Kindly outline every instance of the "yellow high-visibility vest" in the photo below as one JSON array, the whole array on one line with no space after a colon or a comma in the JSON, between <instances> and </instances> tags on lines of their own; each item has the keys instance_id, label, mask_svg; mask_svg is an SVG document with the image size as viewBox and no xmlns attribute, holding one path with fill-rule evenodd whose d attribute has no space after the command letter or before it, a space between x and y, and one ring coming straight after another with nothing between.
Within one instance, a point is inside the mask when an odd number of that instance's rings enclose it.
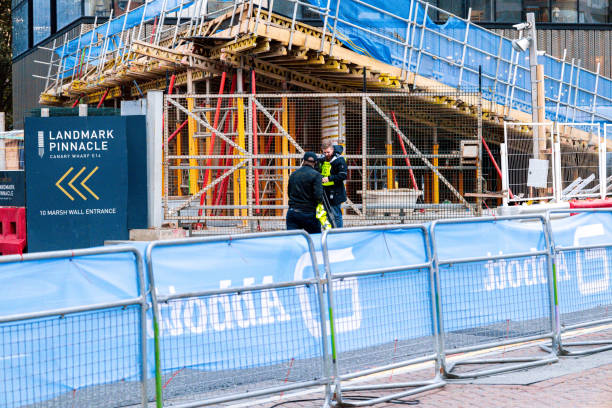
<instances>
[{"instance_id":1,"label":"yellow high-visibility vest","mask_svg":"<svg viewBox=\"0 0 612 408\"><path fill-rule=\"evenodd\" d=\"M316 213L315 215L317 219L318 219L322 226L323 230L328 230L332 228L332 226L328 219L327 214L322 203L319 203L316 208Z\"/></svg>"},{"instance_id":2,"label":"yellow high-visibility vest","mask_svg":"<svg viewBox=\"0 0 612 408\"><path fill-rule=\"evenodd\" d=\"M321 173L323 177L329 177L331 174L331 163L326 161L324 161L321 166ZM329 186L334 185L334 181L329 181L325 183L322 183L323 186Z\"/></svg>"}]
</instances>

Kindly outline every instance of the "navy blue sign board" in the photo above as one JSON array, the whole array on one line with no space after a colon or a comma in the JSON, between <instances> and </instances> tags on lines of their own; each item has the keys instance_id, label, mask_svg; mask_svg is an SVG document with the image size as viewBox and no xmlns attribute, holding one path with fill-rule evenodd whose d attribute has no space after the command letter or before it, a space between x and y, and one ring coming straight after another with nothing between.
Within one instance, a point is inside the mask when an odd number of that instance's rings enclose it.
<instances>
[{"instance_id":1,"label":"navy blue sign board","mask_svg":"<svg viewBox=\"0 0 612 408\"><path fill-rule=\"evenodd\" d=\"M127 225L128 229L144 229L148 227L148 214L147 210L148 206L147 184L146 129L146 117L143 115L132 115L128 116L122 116L126 119L128 162L128 192Z\"/></svg>"},{"instance_id":2,"label":"navy blue sign board","mask_svg":"<svg viewBox=\"0 0 612 408\"><path fill-rule=\"evenodd\" d=\"M25 175L23 170L13 170L11 171L0 171L0 207L25 207Z\"/></svg>"},{"instance_id":3,"label":"navy blue sign board","mask_svg":"<svg viewBox=\"0 0 612 408\"><path fill-rule=\"evenodd\" d=\"M103 244L105 240L119 240L128 238L127 220L128 172L126 134L126 118L120 116L68 117L26 118L25 129L25 140L28 248L30 252L89 247Z\"/></svg>"}]
</instances>

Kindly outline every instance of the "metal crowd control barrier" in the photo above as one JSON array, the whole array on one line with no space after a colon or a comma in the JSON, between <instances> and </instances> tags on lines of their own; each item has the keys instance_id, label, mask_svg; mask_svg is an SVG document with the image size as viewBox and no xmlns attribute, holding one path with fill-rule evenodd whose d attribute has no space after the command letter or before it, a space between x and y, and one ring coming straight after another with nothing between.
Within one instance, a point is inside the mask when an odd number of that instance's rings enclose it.
<instances>
[{"instance_id":1,"label":"metal crowd control barrier","mask_svg":"<svg viewBox=\"0 0 612 408\"><path fill-rule=\"evenodd\" d=\"M395 226L388 226L342 229L325 231L322 236L323 257L326 273L332 349L332 367L336 404L352 406L367 406L437 388L445 384L439 374L440 353L438 347L437 317L435 311L434 272L427 229L422 225ZM382 267L333 273L331 254L346 259L348 252L342 256L338 252L353 251L346 248L330 251L329 242L331 238L343 234L366 232L380 233L385 241L386 249L390 237L385 233L419 231L425 262L405 264L399 263ZM430 361L434 362L434 377L430 380L407 382L391 382L394 370L410 365ZM411 389L367 400L356 401L342 396L342 392L372 390L407 388ZM385 382L365 385L344 385L344 382L379 373L391 371L389 377L385 376ZM370 237L367 241L369 258L376 264L381 259L372 256L373 241ZM351 295L339 296L337 292L351 290ZM366 260L355 259L361 266ZM372 319L368 319L368 311Z\"/></svg>"},{"instance_id":2,"label":"metal crowd control barrier","mask_svg":"<svg viewBox=\"0 0 612 408\"><path fill-rule=\"evenodd\" d=\"M571 342L563 341L562 335L571 330L612 323L612 318L608 311L612 304L612 265L608 263L612 256L612 242L586 245L579 245L580 240L587 240L591 237L606 236L605 231L600 224L578 226L574 234L573 245L560 245L556 243L551 222L551 214L586 213L603 213L612 216L612 209L603 208L601 209L569 209L549 210L547 214L549 232L552 242L552 252L554 256L554 266L557 277L557 289L559 300L559 307L557 311L558 327L559 354L566 356L584 355L612 349L612 339ZM588 347L572 351L567 348L576 346ZM575 266L575 285L571 272L572 266ZM550 350L550 346L541 346L546 350Z\"/></svg>"},{"instance_id":3,"label":"metal crowd control barrier","mask_svg":"<svg viewBox=\"0 0 612 408\"><path fill-rule=\"evenodd\" d=\"M41 406L74 406L101 407L131 405L146 407L148 402L147 387L146 334L146 316L147 304L142 258L135 247L101 248L17 255L0 257L0 264L14 263L20 265L26 262L66 259L79 270L78 278L97 280L96 274L103 275L105 271L94 269L91 258L79 259L88 256L127 253L133 254L135 286L139 296L107 303L87 304L87 295L80 294L79 306L0 316L0 407ZM18 282L24 284L21 288L17 285L5 289L21 296L37 288L48 289L52 283L40 281L55 271L42 263L37 280L20 277ZM120 284L104 282L107 286L119 291L126 288ZM63 286L66 274L54 278ZM68 289L62 286L64 296L69 295Z\"/></svg>"},{"instance_id":4,"label":"metal crowd control barrier","mask_svg":"<svg viewBox=\"0 0 612 408\"><path fill-rule=\"evenodd\" d=\"M559 358L552 352L547 356L469 359L465 358L450 364L446 362L446 355L478 351L496 347L549 338L555 343L555 304L554 283L550 247L550 240L543 215L525 216L486 217L471 219L434 221L431 226L431 232L434 260L437 270L436 285L438 308L440 315L440 332L443 373L448 378L472 378L556 362ZM494 224L504 220L521 221L535 221L541 223L545 249L509 253L505 254L456 258L440 258L439 231L441 225L460 224L465 228L471 224L486 223ZM498 364L495 368L486 368L460 373L452 371L460 365L485 365ZM455 237L465 235L465 230L457 231Z\"/></svg>"},{"instance_id":5,"label":"metal crowd control barrier","mask_svg":"<svg viewBox=\"0 0 612 408\"><path fill-rule=\"evenodd\" d=\"M308 387L325 385L326 406L330 387L326 325L321 324L325 319L322 283L320 279L312 239L303 230L210 237L153 242L147 248L146 259L150 284L155 288L153 297L156 373L156 398L158 408L167 402L178 408L197 407L268 395ZM214 247L215 243L235 246L248 240L300 236L306 241L309 257L301 264L313 267L313 278L274 283L264 280L262 284L246 283L242 286L208 290L181 292L160 296L160 283L155 284L160 260L154 259L154 249L166 246L193 248L190 252L181 252L185 256L207 250L206 246ZM180 331L178 319L185 319L186 313L192 321L200 320L185 338L160 335L161 329ZM272 318L263 308L279 307L279 303L286 311L285 317ZM174 267L177 282L185 279L180 267ZM170 310L168 319L162 318L162 306ZM250 269L249 260L238 253L243 258L245 271ZM294 357L288 353L302 350L304 355ZM275 264L275 259L265 259L270 265ZM218 259L219 254L213 253L210 260ZM213 328L207 328L206 318ZM304 337L304 326L309 327ZM168 372L168 366L173 366L172 372ZM287 326L278 326L279 321ZM203 315L208 308L208 316ZM220 309L224 310L222 319Z\"/></svg>"}]
</instances>

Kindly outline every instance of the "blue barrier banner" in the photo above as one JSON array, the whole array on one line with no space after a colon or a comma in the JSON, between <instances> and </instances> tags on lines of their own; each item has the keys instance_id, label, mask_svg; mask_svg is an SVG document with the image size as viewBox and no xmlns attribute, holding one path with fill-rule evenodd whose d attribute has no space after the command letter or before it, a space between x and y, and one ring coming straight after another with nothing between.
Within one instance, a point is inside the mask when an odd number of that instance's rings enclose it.
<instances>
[{"instance_id":1,"label":"blue barrier banner","mask_svg":"<svg viewBox=\"0 0 612 408\"><path fill-rule=\"evenodd\" d=\"M162 355L166 356L162 364L163 373L173 372L187 367L191 370L207 370L242 369L316 357L321 355L320 315L315 285L309 285L225 294L189 297L160 303L160 331ZM306 238L300 235L157 246L152 249L151 259L158 296L285 282L313 277L313 270ZM149 362L153 362L153 354L149 352ZM201 347L203 337L207 346Z\"/></svg>"},{"instance_id":2,"label":"blue barrier banner","mask_svg":"<svg viewBox=\"0 0 612 408\"><path fill-rule=\"evenodd\" d=\"M252 285L267 283L289 282L294 280L294 270L300 267L300 274L304 279L313 278L312 266L301 268L303 262L311 263L307 256L309 248L304 237L300 235L290 236L227 240L223 241L154 246L152 253L152 259L156 288L158 296Z\"/></svg>"},{"instance_id":3,"label":"blue barrier banner","mask_svg":"<svg viewBox=\"0 0 612 408\"><path fill-rule=\"evenodd\" d=\"M560 251L555 258L558 290L559 306L561 314L573 313L591 310L593 319L597 308L603 308L601 319L606 317L608 309L612 304L612 212L597 212L595 213L581 213L577 215L559 220L552 220L553 237L555 245L564 247L596 245L604 244L608 246L603 248ZM588 319L578 316L583 321Z\"/></svg>"},{"instance_id":4,"label":"blue barrier banner","mask_svg":"<svg viewBox=\"0 0 612 408\"><path fill-rule=\"evenodd\" d=\"M73 308L96 304L115 302L139 297L138 291L135 254L127 252L117 253L82 256L54 259L8 263L0 263L0 287L9 288L0 299L0 316L23 314L65 308Z\"/></svg>"},{"instance_id":5,"label":"blue barrier banner","mask_svg":"<svg viewBox=\"0 0 612 408\"><path fill-rule=\"evenodd\" d=\"M187 367L191 370L213 371L245 369L319 357L321 352L320 316L316 288L311 285L261 291L192 297L160 303L161 321L160 325L163 372L170 374ZM311 258L305 239L300 236L277 237L155 247L152 252L152 261L158 295L169 295L260 284L287 282L313 277ZM427 262L424 232L418 229L370 231L329 235L329 257L334 273L350 272L376 268L419 265ZM333 284L337 302L335 312L336 333L343 334L338 351L356 350L380 344L382 340L366 334L380 327L380 314L386 300L376 294L386 286L386 278L377 275L360 278L347 278ZM390 273L395 286L410 299L410 303L421 305L413 310L393 309L392 318L385 326L398 341L432 335L429 269ZM318 235L313 235L319 271L323 271L323 258ZM206 347L202 347L202 335L206 338ZM152 364L154 356L150 353L149 358Z\"/></svg>"},{"instance_id":6,"label":"blue barrier banner","mask_svg":"<svg viewBox=\"0 0 612 408\"><path fill-rule=\"evenodd\" d=\"M242 370L281 366L293 360L304 364L320 360L322 336L316 284L252 291L242 291L174 299L159 304L161 317L160 328L163 373ZM535 335L549 329L550 310L546 255L453 264L452 259L524 253L546 250L542 223L536 220L525 222L505 220L436 225L435 244L439 259L440 295L445 333L454 338L484 338L516 332ZM140 374L139 309L131 307L0 324L0 406L16 407L62 397L100 384L135 383ZM381 346L390 339L401 341L429 337L433 334L429 269L412 269L410 265L427 264L426 237L421 229L399 229L337 233L327 235L331 274L404 266L406 270L334 280L335 317L338 353ZM296 281L314 277L308 243L302 235L294 235L155 246L151 252L158 296ZM0 300L0 316L12 315L119 301L139 297L135 256L129 252L0 264L0 286L10 288ZM610 249L563 251L556 260L560 312L564 314L600 309L612 304ZM612 213L589 213L552 221L552 236L557 245L569 246L612 243ZM148 322L148 377L152 377L155 369L152 325ZM324 272L320 235L312 235L319 271ZM109 370L107 362L116 360L121 355L121 365ZM144 253L148 244L140 243L137 249Z\"/></svg>"},{"instance_id":7,"label":"blue barrier banner","mask_svg":"<svg viewBox=\"0 0 612 408\"><path fill-rule=\"evenodd\" d=\"M570 217L559 219L551 219L552 239L555 245L567 247L572 246L603 244L608 244L612 245L612 212L586 212L577 214Z\"/></svg>"},{"instance_id":8,"label":"blue barrier banner","mask_svg":"<svg viewBox=\"0 0 612 408\"><path fill-rule=\"evenodd\" d=\"M443 261L449 259L472 258L535 251L541 251L546 249L543 225L540 221L521 222L510 220L502 220L498 221L472 222L464 223L458 222L449 224L445 223L435 224L435 242L438 261Z\"/></svg>"},{"instance_id":9,"label":"blue barrier banner","mask_svg":"<svg viewBox=\"0 0 612 408\"><path fill-rule=\"evenodd\" d=\"M331 273L335 274L385 268L406 266L406 270L334 280L333 288L334 300L334 318L336 333L337 351L340 353L379 346L393 340L397 343L406 340L432 336L431 285L429 268L412 269L410 265L422 265L428 262L424 231L420 229L397 229L381 231L349 232L328 235L328 247Z\"/></svg>"},{"instance_id":10,"label":"blue barrier banner","mask_svg":"<svg viewBox=\"0 0 612 408\"><path fill-rule=\"evenodd\" d=\"M122 382L138 381L140 377L140 313L138 305L122 308L111 308L95 311L0 323L0 407L19 407L55 398L68 398L63 406L70 406L68 401L87 387ZM136 258L133 253L123 252L0 264L0 287L9 288L0 299L0 317L64 308L73 308L139 298L137 278ZM138 393L132 393L133 400L138 401ZM121 361L116 360L121 355Z\"/></svg>"},{"instance_id":11,"label":"blue barrier banner","mask_svg":"<svg viewBox=\"0 0 612 408\"><path fill-rule=\"evenodd\" d=\"M534 322L550 316L547 263L546 255L518 257L507 259L454 263L453 260L525 253L546 250L544 226L538 219L527 222L510 220L439 224L434 225L432 234L439 261L440 291L443 325L446 333L489 327L494 332L510 331L510 327L517 322ZM542 331L545 325L540 324L537 330Z\"/></svg>"}]
</instances>

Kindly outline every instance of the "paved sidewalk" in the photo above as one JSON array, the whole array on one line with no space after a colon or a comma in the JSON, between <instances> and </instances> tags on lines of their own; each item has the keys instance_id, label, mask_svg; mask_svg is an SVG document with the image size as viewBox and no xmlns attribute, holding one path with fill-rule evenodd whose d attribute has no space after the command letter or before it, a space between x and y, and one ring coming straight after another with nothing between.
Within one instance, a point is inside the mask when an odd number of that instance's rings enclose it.
<instances>
[{"instance_id":1,"label":"paved sidewalk","mask_svg":"<svg viewBox=\"0 0 612 408\"><path fill-rule=\"evenodd\" d=\"M578 357L563 357L556 363L524 370L475 379L449 380L444 387L396 400L375 405L376 408L393 408L405 406L413 406L427 408L441 407L448 408L505 408L509 407L576 408L612 408L612 350ZM322 393L302 393L284 395L283 399L270 400L247 406L261 408L313 408L322 406ZM603 330L574 338L567 341L588 340L612 339L612 329ZM374 397L391 394L402 390L380 390L382 391L346 392L345 395ZM540 350L537 344L533 346L503 353L510 357L514 352L523 354L535 354ZM424 370L410 373L404 373L393 376L393 381L409 381Z\"/></svg>"},{"instance_id":2,"label":"paved sidewalk","mask_svg":"<svg viewBox=\"0 0 612 408\"><path fill-rule=\"evenodd\" d=\"M414 399L419 401L418 406L425 408L436 407L472 408L485 407L531 407L559 408L563 407L598 408L612 408L612 363L600 367L528 385L456 384L448 384L443 388L415 396ZM401 405L389 403L377 404L376 407L398 407Z\"/></svg>"},{"instance_id":3,"label":"paved sidewalk","mask_svg":"<svg viewBox=\"0 0 612 408\"><path fill-rule=\"evenodd\" d=\"M461 384L455 384L451 383L442 388L399 400L375 405L378 408L398 408L402 406L413 406L425 408L443 407L458 408L504 408L508 407L533 408L612 408L612 363L600 367L528 385ZM283 402L269 403L268 407L298 408L315 407L320 406L321 401L306 401L294 402L289 401ZM299 398L306 400L315 396L307 395ZM406 401L406 405L400 403Z\"/></svg>"}]
</instances>

